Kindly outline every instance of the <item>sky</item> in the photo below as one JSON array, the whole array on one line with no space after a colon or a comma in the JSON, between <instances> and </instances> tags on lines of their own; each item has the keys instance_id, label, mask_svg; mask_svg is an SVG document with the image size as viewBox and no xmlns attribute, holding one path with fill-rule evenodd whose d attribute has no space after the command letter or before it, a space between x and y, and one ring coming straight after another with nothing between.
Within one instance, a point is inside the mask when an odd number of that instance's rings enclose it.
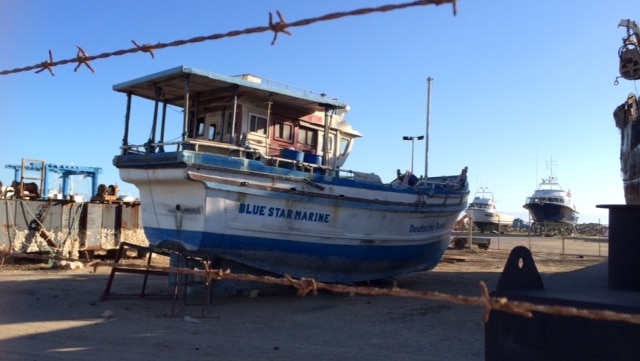
<instances>
[{"instance_id":1,"label":"sky","mask_svg":"<svg viewBox=\"0 0 640 361\"><path fill-rule=\"evenodd\" d=\"M55 76L33 70L0 76L0 116L3 136L0 142L0 182L11 183L15 173L4 165L19 164L23 158L43 160L47 163L103 168L98 183L119 185L121 195L138 195L134 186L121 181L112 160L122 142L126 97L112 90L112 85L182 65L228 75L248 73L335 96L352 107L346 118L362 134L344 168L378 174L385 181L392 181L398 169L411 170L420 175L455 175L468 166L471 199L478 188L487 186L494 194L500 211L528 220L528 213L522 206L543 178L553 173L565 190L570 190L580 216L579 223L608 223L608 211L596 205L624 204L619 157L620 137L611 113L631 93L638 93L638 84L624 79L613 85L619 75L618 52L626 32L617 26L622 18L640 21L638 0L587 0L579 2L542 0L458 0L456 16L451 5L426 5L380 13L346 17L289 29L291 35L279 34L275 45L270 31L156 50L155 59L145 52L94 60L90 64L96 73L75 63L54 67ZM269 13L279 11L288 23L333 13L404 2L400 1L355 0L349 1L237 0L233 1L99 0L0 0L0 71L36 65L48 59L51 49L54 61L76 58L79 45L89 56L131 48L134 44L163 43L267 25ZM90 195L89 180L73 177L74 192ZM427 141L403 141L403 136L428 135ZM429 90L427 78L433 79Z\"/></svg>"}]
</instances>

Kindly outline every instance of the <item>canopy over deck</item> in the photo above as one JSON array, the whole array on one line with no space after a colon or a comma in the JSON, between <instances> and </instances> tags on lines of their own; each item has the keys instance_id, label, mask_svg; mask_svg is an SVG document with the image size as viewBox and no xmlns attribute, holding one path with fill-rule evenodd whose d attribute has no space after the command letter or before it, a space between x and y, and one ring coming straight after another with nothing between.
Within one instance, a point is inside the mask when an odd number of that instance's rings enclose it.
<instances>
[{"instance_id":1,"label":"canopy over deck","mask_svg":"<svg viewBox=\"0 0 640 361\"><path fill-rule=\"evenodd\" d=\"M337 109L345 109L349 105L334 98L329 97L325 94L321 94L275 82L250 75L238 76L231 76L218 74L186 66L180 66L174 68L125 82L114 85L113 90L124 93L130 93L134 95L152 100L156 100L156 89L160 87L163 93L162 100L171 105L184 108L186 79L188 78L189 94L200 94L200 101L208 97L217 98L226 93L232 96L237 89L237 96L249 95L269 99L274 102L285 103L292 106L309 111L323 111L327 107Z\"/></svg>"}]
</instances>

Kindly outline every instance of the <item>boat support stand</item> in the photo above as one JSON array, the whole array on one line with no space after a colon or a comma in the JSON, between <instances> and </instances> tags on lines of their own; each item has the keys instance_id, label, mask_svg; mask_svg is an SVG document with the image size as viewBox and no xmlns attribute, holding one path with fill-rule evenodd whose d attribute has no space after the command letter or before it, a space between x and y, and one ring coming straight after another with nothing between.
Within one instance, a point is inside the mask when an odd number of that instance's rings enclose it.
<instances>
[{"instance_id":1,"label":"boat support stand","mask_svg":"<svg viewBox=\"0 0 640 361\"><path fill-rule=\"evenodd\" d=\"M211 301L211 283L191 274L174 273L169 270L161 269L150 269L152 257L156 255L167 257L176 257L180 265L192 270L210 264L210 260L200 257L185 254L172 250L151 246L143 246L125 242L121 242L117 251L107 283L101 297L101 302L113 296L130 296L132 295L114 294L111 290L116 273L122 273L139 274L144 276L141 291L139 297L143 298L150 295L146 293L146 290L149 276L164 276L168 278L173 287L173 292L167 296L173 300L171 314L172 317L188 304L188 294L190 289L194 287L200 287L203 291L203 295L201 316L203 317L207 314L209 305ZM124 264L120 262L130 248L135 250L140 254L147 254L146 267L135 267L131 265ZM177 299L182 299L182 305L177 307Z\"/></svg>"}]
</instances>

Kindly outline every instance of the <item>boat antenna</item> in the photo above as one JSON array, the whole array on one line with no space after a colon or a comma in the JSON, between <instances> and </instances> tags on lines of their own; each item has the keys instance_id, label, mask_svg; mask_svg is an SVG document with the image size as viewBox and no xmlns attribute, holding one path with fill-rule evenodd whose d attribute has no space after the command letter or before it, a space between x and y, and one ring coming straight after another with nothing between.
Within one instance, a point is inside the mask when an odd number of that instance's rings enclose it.
<instances>
[{"instance_id":1,"label":"boat antenna","mask_svg":"<svg viewBox=\"0 0 640 361\"><path fill-rule=\"evenodd\" d=\"M549 161L547 161L547 167L549 171L549 175L547 179L552 180L556 177L554 177L553 168L554 163L557 163L557 161L554 161L552 157L551 157Z\"/></svg>"},{"instance_id":2,"label":"boat antenna","mask_svg":"<svg viewBox=\"0 0 640 361\"><path fill-rule=\"evenodd\" d=\"M430 114L430 110L431 88L431 84L434 78L430 77L427 77L427 98L426 121L426 129L425 133L426 137L425 142L425 159L424 178L427 179L428 177L428 162L429 140L429 136Z\"/></svg>"}]
</instances>

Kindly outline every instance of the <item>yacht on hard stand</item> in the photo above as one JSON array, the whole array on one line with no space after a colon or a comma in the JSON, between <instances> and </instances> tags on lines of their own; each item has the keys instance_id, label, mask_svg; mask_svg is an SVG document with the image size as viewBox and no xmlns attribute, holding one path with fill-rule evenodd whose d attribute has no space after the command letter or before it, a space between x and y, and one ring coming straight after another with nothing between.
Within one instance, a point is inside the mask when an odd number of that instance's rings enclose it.
<instances>
[{"instance_id":1,"label":"yacht on hard stand","mask_svg":"<svg viewBox=\"0 0 640 361\"><path fill-rule=\"evenodd\" d=\"M572 228L577 224L578 216L571 194L570 190L566 191L559 185L557 178L553 174L548 177L543 178L532 196L526 198L526 201L523 207L528 210L534 225L544 232L554 229L559 229Z\"/></svg>"},{"instance_id":2,"label":"yacht on hard stand","mask_svg":"<svg viewBox=\"0 0 640 361\"><path fill-rule=\"evenodd\" d=\"M502 227L512 226L514 221L515 217L504 213L498 212L493 192L489 191L487 187L481 187L475 194L473 200L465 210L465 214L482 233L486 231L491 232L499 232Z\"/></svg>"}]
</instances>

